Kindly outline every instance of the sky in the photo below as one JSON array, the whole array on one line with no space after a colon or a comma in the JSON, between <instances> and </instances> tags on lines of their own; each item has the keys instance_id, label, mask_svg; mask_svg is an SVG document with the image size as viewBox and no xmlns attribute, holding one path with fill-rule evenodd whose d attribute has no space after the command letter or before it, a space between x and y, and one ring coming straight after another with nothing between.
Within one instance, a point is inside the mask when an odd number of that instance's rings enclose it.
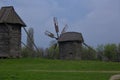
<instances>
[{"instance_id":1,"label":"sky","mask_svg":"<svg viewBox=\"0 0 120 80\"><path fill-rule=\"evenodd\" d=\"M55 31L53 21L53 17L57 17L60 31L61 32L66 23L69 26L67 30L68 31L78 32L82 33L85 43L86 43L91 46L95 47L98 45L112 43L116 43L116 44L120 43L120 0L0 0L0 7L5 6L14 6L15 10L26 24L27 25L26 29L27 29L31 27L34 29L34 34L35 44L39 47L40 47L44 48L49 47L51 41L54 40L46 36L44 33L47 30L55 34ZM25 42L26 42L26 35L24 31L22 31L22 41Z\"/></svg>"}]
</instances>

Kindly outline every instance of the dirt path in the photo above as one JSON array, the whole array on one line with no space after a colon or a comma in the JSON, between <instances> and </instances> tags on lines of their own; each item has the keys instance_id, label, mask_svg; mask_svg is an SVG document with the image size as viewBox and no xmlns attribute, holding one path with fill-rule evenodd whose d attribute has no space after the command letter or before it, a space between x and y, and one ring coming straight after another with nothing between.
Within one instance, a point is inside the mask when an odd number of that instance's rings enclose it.
<instances>
[{"instance_id":1,"label":"dirt path","mask_svg":"<svg viewBox=\"0 0 120 80\"><path fill-rule=\"evenodd\" d=\"M85 71L73 70L26 70L24 71L37 72L75 72L88 73L120 73L120 71Z\"/></svg>"}]
</instances>

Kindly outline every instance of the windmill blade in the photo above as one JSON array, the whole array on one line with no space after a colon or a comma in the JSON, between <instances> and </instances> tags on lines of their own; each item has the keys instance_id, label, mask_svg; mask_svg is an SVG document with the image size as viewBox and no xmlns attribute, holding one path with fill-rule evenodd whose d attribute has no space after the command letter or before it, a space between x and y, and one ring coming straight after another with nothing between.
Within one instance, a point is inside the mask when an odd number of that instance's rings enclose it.
<instances>
[{"instance_id":1,"label":"windmill blade","mask_svg":"<svg viewBox=\"0 0 120 80\"><path fill-rule=\"evenodd\" d=\"M56 38L53 33L49 32L50 31L45 31L45 35L46 35L52 38Z\"/></svg>"},{"instance_id":2,"label":"windmill blade","mask_svg":"<svg viewBox=\"0 0 120 80\"><path fill-rule=\"evenodd\" d=\"M67 28L68 28L68 25L66 24L61 33L61 34L65 33Z\"/></svg>"},{"instance_id":3,"label":"windmill blade","mask_svg":"<svg viewBox=\"0 0 120 80\"><path fill-rule=\"evenodd\" d=\"M57 36L56 40L57 39L59 38L59 33L58 35L59 31L58 22L56 17L53 18L55 29Z\"/></svg>"},{"instance_id":4,"label":"windmill blade","mask_svg":"<svg viewBox=\"0 0 120 80\"><path fill-rule=\"evenodd\" d=\"M53 18L55 29L56 33L60 32L59 31L57 18L55 17Z\"/></svg>"}]
</instances>

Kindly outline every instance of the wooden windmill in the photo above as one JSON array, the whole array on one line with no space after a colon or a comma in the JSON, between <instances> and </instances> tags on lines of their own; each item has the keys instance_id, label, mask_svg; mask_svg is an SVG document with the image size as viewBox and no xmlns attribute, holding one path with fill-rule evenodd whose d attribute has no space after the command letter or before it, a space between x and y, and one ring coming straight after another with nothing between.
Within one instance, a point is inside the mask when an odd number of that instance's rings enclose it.
<instances>
[{"instance_id":1,"label":"wooden windmill","mask_svg":"<svg viewBox=\"0 0 120 80\"><path fill-rule=\"evenodd\" d=\"M60 54L59 58L62 59L81 59L81 55L82 51L81 53L82 45L82 44L88 47L89 49L90 47L86 44L85 44L81 33L75 32L66 32L66 30L68 26L66 24L65 26L60 34L59 33L59 28L57 20L58 19L54 17L53 19L56 33L57 36L56 36L52 33L48 31L45 32L46 35L52 38L55 38L57 40L57 44L55 44L55 48L56 47L58 43L59 47L59 56Z\"/></svg>"},{"instance_id":2,"label":"wooden windmill","mask_svg":"<svg viewBox=\"0 0 120 80\"><path fill-rule=\"evenodd\" d=\"M27 30L25 29L26 25L16 12L13 6L4 6L6 7L2 7L0 10L0 58L14 58L21 57L21 43L27 48L30 50L32 49L26 45L26 44L21 41L21 34L22 36L21 31L22 27L23 28L28 37L28 38L30 42L28 43L31 43L35 48L38 53L39 51L39 50L35 44L31 37L34 35L30 36Z\"/></svg>"},{"instance_id":3,"label":"wooden windmill","mask_svg":"<svg viewBox=\"0 0 120 80\"><path fill-rule=\"evenodd\" d=\"M16 58L21 56L21 29L22 27L26 27L26 26L25 24L15 11L13 7L14 6L5 6L7 7L2 7L0 11L0 58Z\"/></svg>"}]
</instances>

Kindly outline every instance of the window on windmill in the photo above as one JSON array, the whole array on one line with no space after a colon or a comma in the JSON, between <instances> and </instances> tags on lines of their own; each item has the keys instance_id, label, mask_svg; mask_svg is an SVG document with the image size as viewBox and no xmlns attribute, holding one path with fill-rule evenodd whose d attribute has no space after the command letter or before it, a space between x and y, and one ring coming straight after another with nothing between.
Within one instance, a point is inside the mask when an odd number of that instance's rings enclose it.
<instances>
[{"instance_id":1,"label":"window on windmill","mask_svg":"<svg viewBox=\"0 0 120 80\"><path fill-rule=\"evenodd\" d=\"M73 57L73 53L71 51L68 56L68 57L72 59Z\"/></svg>"},{"instance_id":2,"label":"window on windmill","mask_svg":"<svg viewBox=\"0 0 120 80\"><path fill-rule=\"evenodd\" d=\"M72 51L71 53L70 51L69 55L73 55Z\"/></svg>"},{"instance_id":3,"label":"window on windmill","mask_svg":"<svg viewBox=\"0 0 120 80\"><path fill-rule=\"evenodd\" d=\"M15 31L19 30L15 27L12 27L13 32L14 31Z\"/></svg>"}]
</instances>

